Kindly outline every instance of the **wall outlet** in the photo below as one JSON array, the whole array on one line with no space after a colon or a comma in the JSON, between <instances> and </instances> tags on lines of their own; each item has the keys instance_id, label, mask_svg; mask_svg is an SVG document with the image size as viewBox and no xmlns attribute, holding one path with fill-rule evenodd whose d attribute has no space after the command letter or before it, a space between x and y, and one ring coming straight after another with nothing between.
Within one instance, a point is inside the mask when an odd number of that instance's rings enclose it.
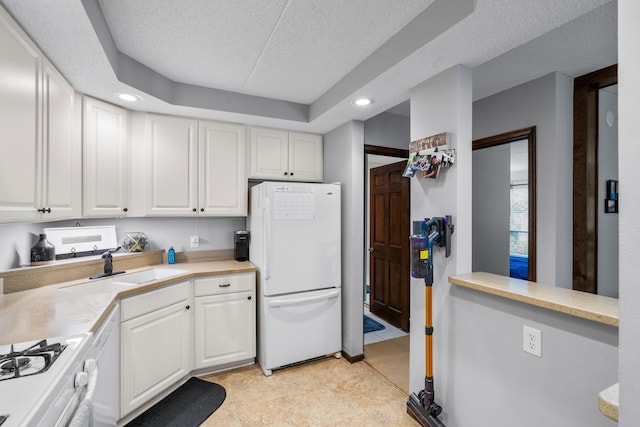
<instances>
[{"instance_id":1,"label":"wall outlet","mask_svg":"<svg viewBox=\"0 0 640 427\"><path fill-rule=\"evenodd\" d=\"M191 248L195 248L199 247L199 236L195 235L191 235L190 238Z\"/></svg>"},{"instance_id":2,"label":"wall outlet","mask_svg":"<svg viewBox=\"0 0 640 427\"><path fill-rule=\"evenodd\" d=\"M541 330L540 330L524 325L523 328L523 351L531 354L538 357L542 358L541 347Z\"/></svg>"}]
</instances>

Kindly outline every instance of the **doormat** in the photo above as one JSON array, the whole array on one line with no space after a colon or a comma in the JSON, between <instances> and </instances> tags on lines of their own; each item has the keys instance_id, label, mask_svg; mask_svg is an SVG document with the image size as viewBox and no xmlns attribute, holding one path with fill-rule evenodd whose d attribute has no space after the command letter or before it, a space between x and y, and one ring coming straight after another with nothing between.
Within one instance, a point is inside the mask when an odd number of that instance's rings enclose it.
<instances>
[{"instance_id":1,"label":"doormat","mask_svg":"<svg viewBox=\"0 0 640 427\"><path fill-rule=\"evenodd\" d=\"M365 315L364 316L364 333L367 333L381 330L385 329L385 326L378 322Z\"/></svg>"},{"instance_id":2,"label":"doormat","mask_svg":"<svg viewBox=\"0 0 640 427\"><path fill-rule=\"evenodd\" d=\"M225 389L220 385L192 377L184 384L126 425L128 427L156 427L160 426L173 427L196 427L202 424L214 411L218 409L225 399L226 395Z\"/></svg>"}]
</instances>

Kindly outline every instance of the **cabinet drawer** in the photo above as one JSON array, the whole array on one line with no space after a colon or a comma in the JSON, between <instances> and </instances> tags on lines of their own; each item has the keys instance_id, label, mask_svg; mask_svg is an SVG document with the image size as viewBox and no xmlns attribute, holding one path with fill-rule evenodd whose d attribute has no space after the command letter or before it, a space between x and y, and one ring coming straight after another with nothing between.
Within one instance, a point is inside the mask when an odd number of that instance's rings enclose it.
<instances>
[{"instance_id":1,"label":"cabinet drawer","mask_svg":"<svg viewBox=\"0 0 640 427\"><path fill-rule=\"evenodd\" d=\"M194 284L194 296L213 295L244 291L251 291L255 289L255 273L253 272L230 275L214 276L205 278L195 279Z\"/></svg>"},{"instance_id":2,"label":"cabinet drawer","mask_svg":"<svg viewBox=\"0 0 640 427\"><path fill-rule=\"evenodd\" d=\"M141 294L130 297L122 300L121 305L121 321L125 321L183 301L189 301L190 282L186 281Z\"/></svg>"}]
</instances>

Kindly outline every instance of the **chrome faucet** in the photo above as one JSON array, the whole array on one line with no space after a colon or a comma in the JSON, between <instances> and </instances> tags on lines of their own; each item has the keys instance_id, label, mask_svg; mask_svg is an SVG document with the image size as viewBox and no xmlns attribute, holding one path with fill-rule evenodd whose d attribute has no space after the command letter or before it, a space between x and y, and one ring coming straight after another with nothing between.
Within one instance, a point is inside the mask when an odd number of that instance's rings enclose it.
<instances>
[{"instance_id":1,"label":"chrome faucet","mask_svg":"<svg viewBox=\"0 0 640 427\"><path fill-rule=\"evenodd\" d=\"M112 275L113 271L113 264L112 255L110 251L106 251L101 256L105 263L104 264L104 274L107 275Z\"/></svg>"}]
</instances>

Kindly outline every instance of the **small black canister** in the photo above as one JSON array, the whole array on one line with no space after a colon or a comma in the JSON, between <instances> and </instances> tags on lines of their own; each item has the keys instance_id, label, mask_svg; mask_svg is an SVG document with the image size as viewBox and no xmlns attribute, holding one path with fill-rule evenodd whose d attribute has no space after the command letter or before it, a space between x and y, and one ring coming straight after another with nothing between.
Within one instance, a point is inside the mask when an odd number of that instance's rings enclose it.
<instances>
[{"instance_id":1,"label":"small black canister","mask_svg":"<svg viewBox=\"0 0 640 427\"><path fill-rule=\"evenodd\" d=\"M48 241L46 234L39 234L39 240L31 247L31 262L50 261L55 259L55 246Z\"/></svg>"}]
</instances>

